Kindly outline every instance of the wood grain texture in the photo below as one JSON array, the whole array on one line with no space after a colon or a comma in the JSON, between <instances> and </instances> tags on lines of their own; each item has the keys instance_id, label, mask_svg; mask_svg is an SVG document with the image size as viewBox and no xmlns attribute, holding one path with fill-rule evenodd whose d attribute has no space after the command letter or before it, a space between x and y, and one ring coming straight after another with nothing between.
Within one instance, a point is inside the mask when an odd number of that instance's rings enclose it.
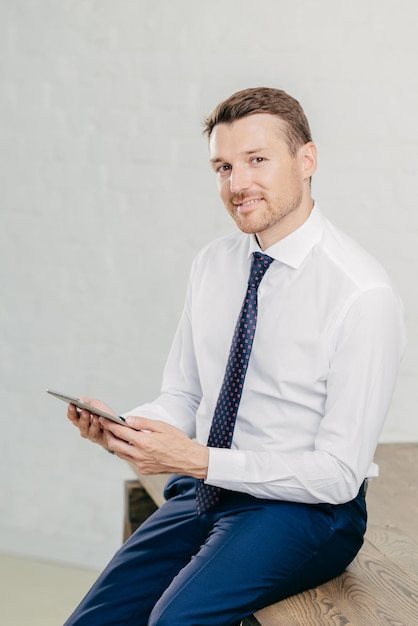
<instances>
[{"instance_id":1,"label":"wood grain texture","mask_svg":"<svg viewBox=\"0 0 418 626\"><path fill-rule=\"evenodd\" d=\"M275 626L278 624L284 624L287 626L316 626L322 625L333 626L355 626L355 622L352 622L341 610L335 603L332 597L325 586L321 586L285 599L256 613L253 617L256 621L251 622L247 619L243 621L243 626L250 626L250 624L266 626Z\"/></svg>"},{"instance_id":2,"label":"wood grain texture","mask_svg":"<svg viewBox=\"0 0 418 626\"><path fill-rule=\"evenodd\" d=\"M389 561L374 551L373 545L370 550L365 546L358 557L346 572L324 585L286 599L254 614L259 625L266 626L275 626L279 624L294 626L413 626L418 624L418 587L416 581L408 578ZM247 626L251 623L244 620L243 624Z\"/></svg>"},{"instance_id":3,"label":"wood grain texture","mask_svg":"<svg viewBox=\"0 0 418 626\"><path fill-rule=\"evenodd\" d=\"M418 542L406 535L401 529L393 525L379 526L375 524L368 526L367 537L371 544L382 554L389 559L406 575L412 579L415 579L418 585Z\"/></svg>"}]
</instances>

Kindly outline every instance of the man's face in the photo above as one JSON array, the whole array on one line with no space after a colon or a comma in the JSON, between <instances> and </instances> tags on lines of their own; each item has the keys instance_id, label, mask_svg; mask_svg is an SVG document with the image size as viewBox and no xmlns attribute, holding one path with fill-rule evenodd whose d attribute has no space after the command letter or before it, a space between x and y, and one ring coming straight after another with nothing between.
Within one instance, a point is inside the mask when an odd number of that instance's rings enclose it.
<instances>
[{"instance_id":1,"label":"man's face","mask_svg":"<svg viewBox=\"0 0 418 626\"><path fill-rule=\"evenodd\" d=\"M209 143L210 160L217 177L220 194L226 208L242 232L256 234L261 247L265 249L297 228L307 219L312 208L309 180L316 167L316 150L312 142L299 149L295 157L290 155L286 139L280 129L280 120L275 116L268 114L255 114L237 120L229 124L223 123L219 124L213 129Z\"/></svg>"}]
</instances>

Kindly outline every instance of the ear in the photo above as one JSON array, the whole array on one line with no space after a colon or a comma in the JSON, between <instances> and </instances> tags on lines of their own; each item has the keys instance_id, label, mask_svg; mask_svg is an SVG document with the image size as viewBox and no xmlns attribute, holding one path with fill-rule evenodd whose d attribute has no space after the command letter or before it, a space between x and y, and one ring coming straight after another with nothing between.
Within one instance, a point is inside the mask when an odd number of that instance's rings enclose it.
<instances>
[{"instance_id":1,"label":"ear","mask_svg":"<svg viewBox=\"0 0 418 626\"><path fill-rule=\"evenodd\" d=\"M304 179L310 179L315 172L317 168L317 150L315 144L312 142L308 142L300 148L301 163L303 171Z\"/></svg>"}]
</instances>

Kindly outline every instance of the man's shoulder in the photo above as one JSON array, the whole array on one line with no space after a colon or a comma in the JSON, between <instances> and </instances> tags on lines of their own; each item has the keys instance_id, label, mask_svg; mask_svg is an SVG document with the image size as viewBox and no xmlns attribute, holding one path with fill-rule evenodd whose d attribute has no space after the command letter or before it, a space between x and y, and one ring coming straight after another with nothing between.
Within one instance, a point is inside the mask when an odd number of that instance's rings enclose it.
<instances>
[{"instance_id":1,"label":"man's shoulder","mask_svg":"<svg viewBox=\"0 0 418 626\"><path fill-rule=\"evenodd\" d=\"M249 236L237 231L224 235L213 240L203 247L196 256L196 261L200 262L204 260L211 260L214 258L218 258L220 255L225 256L248 254Z\"/></svg>"},{"instance_id":2,"label":"man's shoulder","mask_svg":"<svg viewBox=\"0 0 418 626\"><path fill-rule=\"evenodd\" d=\"M359 287L366 288L373 285L389 285L391 281L385 269L377 258L349 235L325 218L325 225L324 234L322 242L322 249L329 262L334 265L336 271L340 272L353 282Z\"/></svg>"},{"instance_id":3,"label":"man's shoulder","mask_svg":"<svg viewBox=\"0 0 418 626\"><path fill-rule=\"evenodd\" d=\"M225 235L213 240L201 249L195 257L191 269L191 279L200 283L208 279L212 280L216 277L228 275L241 271L245 264L249 251L249 236L238 231L230 234Z\"/></svg>"}]
</instances>

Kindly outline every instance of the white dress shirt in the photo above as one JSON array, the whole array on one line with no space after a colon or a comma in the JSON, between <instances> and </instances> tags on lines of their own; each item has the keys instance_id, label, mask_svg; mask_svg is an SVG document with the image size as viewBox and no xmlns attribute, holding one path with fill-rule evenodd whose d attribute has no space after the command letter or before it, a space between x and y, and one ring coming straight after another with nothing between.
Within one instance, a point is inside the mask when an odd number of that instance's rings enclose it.
<instances>
[{"instance_id":1,"label":"white dress shirt","mask_svg":"<svg viewBox=\"0 0 418 626\"><path fill-rule=\"evenodd\" d=\"M388 411L405 342L402 305L386 273L377 261L327 220L315 206L308 220L297 230L265 251L274 260L264 277L258 291L258 321L231 449L210 448L207 482L231 490L249 493L257 497L309 503L343 503L355 497L364 478L378 475L372 458ZM168 421L205 445L222 381L235 325L246 290L253 251L260 250L255 237L238 232L214 241L199 253L192 266L184 311L166 364L161 394L154 402L133 409L130 414Z\"/></svg>"}]
</instances>

